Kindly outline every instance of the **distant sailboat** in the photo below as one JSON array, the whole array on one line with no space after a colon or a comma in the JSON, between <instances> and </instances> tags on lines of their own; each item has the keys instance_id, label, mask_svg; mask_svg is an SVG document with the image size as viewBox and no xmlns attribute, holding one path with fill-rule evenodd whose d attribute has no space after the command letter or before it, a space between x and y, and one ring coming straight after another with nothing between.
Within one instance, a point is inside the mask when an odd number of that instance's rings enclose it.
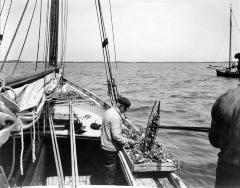
<instances>
[{"instance_id":1,"label":"distant sailboat","mask_svg":"<svg viewBox=\"0 0 240 188\"><path fill-rule=\"evenodd\" d=\"M218 66L216 66L210 65L209 68L212 68L216 70L217 77L218 76L234 78L239 78L240 75L237 69L237 67L232 61L232 13L233 15L232 11L232 7L230 5L230 25L229 29L230 27L229 38L229 52L228 63L228 67Z\"/></svg>"}]
</instances>

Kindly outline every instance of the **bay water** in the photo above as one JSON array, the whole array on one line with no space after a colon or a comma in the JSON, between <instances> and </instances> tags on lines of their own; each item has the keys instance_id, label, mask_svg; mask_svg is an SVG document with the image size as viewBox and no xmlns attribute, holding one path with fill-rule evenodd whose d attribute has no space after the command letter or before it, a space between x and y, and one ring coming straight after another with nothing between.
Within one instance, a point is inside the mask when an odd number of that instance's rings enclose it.
<instances>
[{"instance_id":1,"label":"bay water","mask_svg":"<svg viewBox=\"0 0 240 188\"><path fill-rule=\"evenodd\" d=\"M127 114L128 118L135 124L140 127L145 128L153 105L156 100L161 101L160 124L167 126L183 126L190 127L194 126L205 127L210 127L211 121L211 109L216 99L228 90L237 87L239 80L230 78L217 77L215 70L208 69L208 63L153 63L147 62L145 63L119 63L113 66L114 71L117 66L117 70L113 72L117 81L121 95L129 98L132 103L131 109ZM181 162L183 166L182 170L178 174L188 187L214 187L217 158L217 153L220 151L209 144L208 133L202 133L178 130L173 130L159 129L157 139L173 156L173 158ZM72 63L66 66L66 76L74 82L88 89L104 99L108 102L105 70L103 63Z\"/></svg>"},{"instance_id":2,"label":"bay water","mask_svg":"<svg viewBox=\"0 0 240 188\"><path fill-rule=\"evenodd\" d=\"M130 99L132 104L130 111L127 114L128 119L136 125L145 129L153 105L156 100L161 102L160 123L165 126L210 127L211 121L211 109L216 99L225 92L238 86L240 80L231 78L217 77L215 70L208 69L208 63L156 63L147 62L143 63L120 63L112 65L113 69L113 73L121 95ZM188 131L159 129L157 138L158 142L172 154L173 158L181 162L183 166L182 170L177 173L188 187L202 187L207 188L214 187L217 158L217 154L219 150L210 145L207 133L201 133ZM103 63L86 63L81 62L77 63L66 63L65 70L65 77L78 85L91 91L109 103L109 98L107 94L106 76ZM23 74L26 69L22 69L23 65L19 65L17 73ZM34 69L33 65L29 64L28 69Z\"/></svg>"}]
</instances>

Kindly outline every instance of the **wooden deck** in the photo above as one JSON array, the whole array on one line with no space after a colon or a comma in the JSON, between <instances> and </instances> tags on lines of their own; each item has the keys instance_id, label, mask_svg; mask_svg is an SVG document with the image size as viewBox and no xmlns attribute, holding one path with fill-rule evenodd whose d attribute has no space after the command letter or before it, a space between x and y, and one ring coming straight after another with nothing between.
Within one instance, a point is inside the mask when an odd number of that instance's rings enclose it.
<instances>
[{"instance_id":1,"label":"wooden deck","mask_svg":"<svg viewBox=\"0 0 240 188\"><path fill-rule=\"evenodd\" d=\"M74 112L74 125L76 132L76 145L79 176L80 178L78 187L90 187L89 183L97 187L104 187L106 186L101 184L102 171L100 145L100 130L96 130L90 127L92 123L96 123L101 124L104 111L109 108L108 104L92 93L64 79L65 85L63 89L78 92L82 97L81 99L71 100L73 112ZM27 129L24 133L24 137L25 149L23 161L24 169L24 176L20 175L19 161L21 144L20 139L20 134L16 132L16 167L13 174L14 178L10 181L10 185L21 185L35 188L46 187L45 184L48 187L58 187L58 182L56 169L52 147L51 136L51 133L47 123L45 128L44 125L44 117L46 121L48 119L43 115L40 119L40 131L38 134L40 138L40 142L36 141L36 153L37 159L35 163L32 163L32 156L31 131ZM53 121L57 138L62 164L66 187L71 187L71 173L70 126L69 116L70 112L69 104L69 100L56 100L49 103L47 109L53 117ZM143 174L137 174L132 172L131 168L122 152L119 152L118 183L121 187L125 187L124 185L149 187L149 186L170 188L175 187L185 187L184 183L173 173ZM4 167L6 174L9 174L12 160L12 138L0 149L0 154L9 154L0 156L0 160L4 162ZM125 125L132 127L137 130L137 128L128 120L124 120Z\"/></svg>"}]
</instances>

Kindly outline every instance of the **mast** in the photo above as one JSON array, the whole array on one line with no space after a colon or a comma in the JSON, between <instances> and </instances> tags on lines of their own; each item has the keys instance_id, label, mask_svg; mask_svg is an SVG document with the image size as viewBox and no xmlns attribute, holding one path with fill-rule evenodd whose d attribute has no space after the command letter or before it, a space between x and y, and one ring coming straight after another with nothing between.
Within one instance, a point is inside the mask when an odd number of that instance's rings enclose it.
<instances>
[{"instance_id":1,"label":"mast","mask_svg":"<svg viewBox=\"0 0 240 188\"><path fill-rule=\"evenodd\" d=\"M229 41L229 69L231 66L231 61L232 47L232 7L230 4L230 26Z\"/></svg>"},{"instance_id":2,"label":"mast","mask_svg":"<svg viewBox=\"0 0 240 188\"><path fill-rule=\"evenodd\" d=\"M49 66L52 67L57 67L58 47L58 34L59 16L59 0L51 0L50 20L50 39L49 56Z\"/></svg>"}]
</instances>

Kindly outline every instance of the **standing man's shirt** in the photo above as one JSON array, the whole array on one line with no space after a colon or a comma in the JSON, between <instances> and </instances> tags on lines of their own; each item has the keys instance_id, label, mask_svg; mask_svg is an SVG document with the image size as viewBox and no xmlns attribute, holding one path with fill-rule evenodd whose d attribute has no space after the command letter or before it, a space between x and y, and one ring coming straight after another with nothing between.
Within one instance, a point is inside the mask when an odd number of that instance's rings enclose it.
<instances>
[{"instance_id":1,"label":"standing man's shirt","mask_svg":"<svg viewBox=\"0 0 240 188\"><path fill-rule=\"evenodd\" d=\"M220 149L218 156L220 161L226 162L226 163L240 167L240 153L239 142L235 142L234 140L240 140L238 133L240 118L240 87L238 86L237 88L230 90L226 93L217 99L212 108L211 114L212 118L211 127L209 134L209 139L211 144L215 147Z\"/></svg>"},{"instance_id":2,"label":"standing man's shirt","mask_svg":"<svg viewBox=\"0 0 240 188\"><path fill-rule=\"evenodd\" d=\"M101 132L101 137L100 135L101 143L101 148L108 151L117 151L122 148L120 147L128 143L129 139L125 138L122 134L122 130L124 127L120 113L119 109L116 107L112 107L105 112L102 125Z\"/></svg>"},{"instance_id":3,"label":"standing man's shirt","mask_svg":"<svg viewBox=\"0 0 240 188\"><path fill-rule=\"evenodd\" d=\"M211 144L215 147L220 149L218 156L218 161L216 171L216 177L215 188L235 188L240 187L240 141L239 143L240 137L240 87L238 86L237 88L230 90L217 99L213 106L211 113L212 117L211 128L209 134L209 139Z\"/></svg>"}]
</instances>

